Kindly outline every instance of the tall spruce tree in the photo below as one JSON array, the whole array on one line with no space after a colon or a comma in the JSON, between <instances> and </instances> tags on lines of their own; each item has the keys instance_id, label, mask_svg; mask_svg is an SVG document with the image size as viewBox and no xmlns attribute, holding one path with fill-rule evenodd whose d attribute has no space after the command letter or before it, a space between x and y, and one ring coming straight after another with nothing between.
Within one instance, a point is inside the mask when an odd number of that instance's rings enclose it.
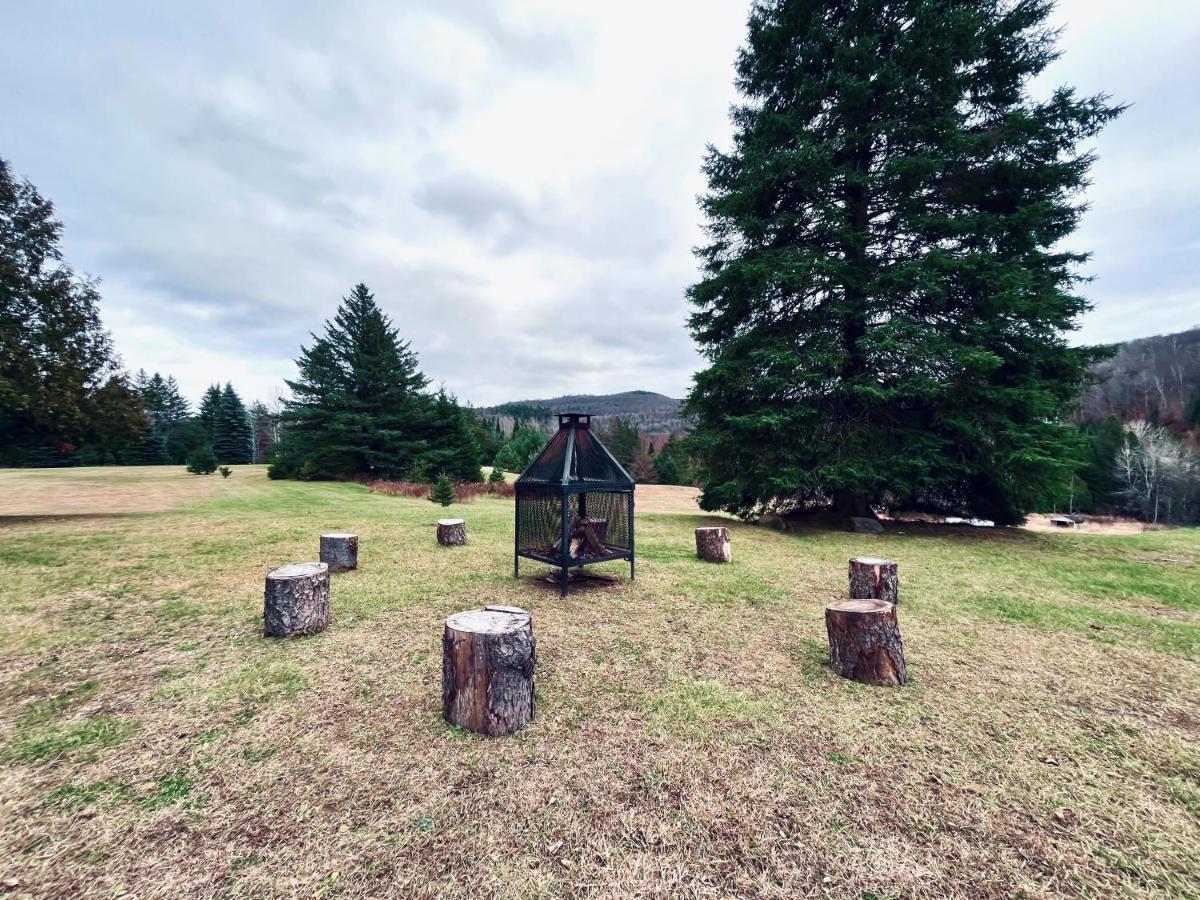
<instances>
[{"instance_id":1,"label":"tall spruce tree","mask_svg":"<svg viewBox=\"0 0 1200 900\"><path fill-rule=\"evenodd\" d=\"M251 463L253 456L253 434L248 413L242 401L230 383L227 383L221 393L215 417L212 447L218 462L225 465Z\"/></svg>"},{"instance_id":2,"label":"tall spruce tree","mask_svg":"<svg viewBox=\"0 0 1200 900\"><path fill-rule=\"evenodd\" d=\"M1090 305L1076 291L1086 254L1060 249L1084 209L1079 199L1094 157L1077 147L1121 111L1102 96L1084 98L1063 87L1041 100L1030 95L1029 84L1056 56L1047 0L771 0L754 5L737 67L737 86L746 101L731 113L736 132L731 153L710 148L705 165L710 189L701 202L710 241L698 251L705 277L690 290L692 330L711 365L696 376L686 409L698 419L691 444L701 466L705 507L749 514L768 506L831 505L844 514L866 514L876 505L914 504L1011 523L1062 487L1079 463L1070 433L1060 424L1099 348L1069 348L1064 337Z\"/></svg>"},{"instance_id":3,"label":"tall spruce tree","mask_svg":"<svg viewBox=\"0 0 1200 900\"><path fill-rule=\"evenodd\" d=\"M219 384L213 384L207 388L201 400L196 418L203 431L204 438L203 443L212 446L215 436L215 431L221 403L222 391Z\"/></svg>"},{"instance_id":4,"label":"tall spruce tree","mask_svg":"<svg viewBox=\"0 0 1200 900\"><path fill-rule=\"evenodd\" d=\"M300 353L298 380L286 382L293 392L282 417L285 427L275 451L271 474L275 477L343 477L363 474L386 478L402 477L413 470L425 450L429 397L423 392L429 382L419 370L417 357L376 304L365 284L358 284L342 302L332 323L327 321L325 334Z\"/></svg>"}]
</instances>

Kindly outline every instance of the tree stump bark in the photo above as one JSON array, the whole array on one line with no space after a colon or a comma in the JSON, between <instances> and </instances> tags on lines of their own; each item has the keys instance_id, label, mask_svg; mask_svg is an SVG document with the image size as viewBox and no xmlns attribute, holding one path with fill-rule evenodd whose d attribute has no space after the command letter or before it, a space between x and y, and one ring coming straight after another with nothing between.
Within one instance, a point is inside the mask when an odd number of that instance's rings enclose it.
<instances>
[{"instance_id":1,"label":"tree stump bark","mask_svg":"<svg viewBox=\"0 0 1200 900\"><path fill-rule=\"evenodd\" d=\"M285 637L315 634L325 629L330 621L329 580L328 566L323 562L309 562L289 565L275 569L266 576L264 603L264 632L266 636Z\"/></svg>"},{"instance_id":2,"label":"tree stump bark","mask_svg":"<svg viewBox=\"0 0 1200 900\"><path fill-rule=\"evenodd\" d=\"M511 734L530 721L535 713L534 677L536 646L530 613L516 607L490 606L483 609L457 613L446 620L443 642L443 714L447 722L475 732L496 736Z\"/></svg>"},{"instance_id":3,"label":"tree stump bark","mask_svg":"<svg viewBox=\"0 0 1200 900\"><path fill-rule=\"evenodd\" d=\"M856 557L849 560L849 596L853 599L876 599L891 603L899 603L898 566L897 562L888 559L869 557Z\"/></svg>"},{"instance_id":4,"label":"tree stump bark","mask_svg":"<svg viewBox=\"0 0 1200 900\"><path fill-rule=\"evenodd\" d=\"M826 607L826 621L830 650L830 665L835 672L843 677L870 685L900 685L906 682L906 670L895 605L877 599L851 599L837 602Z\"/></svg>"},{"instance_id":5,"label":"tree stump bark","mask_svg":"<svg viewBox=\"0 0 1200 900\"><path fill-rule=\"evenodd\" d=\"M320 560L328 565L331 572L338 572L352 570L357 568L358 547L358 535L349 533L331 533L320 535Z\"/></svg>"},{"instance_id":6,"label":"tree stump bark","mask_svg":"<svg viewBox=\"0 0 1200 900\"><path fill-rule=\"evenodd\" d=\"M437 537L438 543L444 546L453 546L464 545L467 540L465 521L461 519L440 519L437 524Z\"/></svg>"},{"instance_id":7,"label":"tree stump bark","mask_svg":"<svg viewBox=\"0 0 1200 900\"><path fill-rule=\"evenodd\" d=\"M714 562L727 563L731 561L732 555L731 542L728 528L721 526L696 528L695 534L697 554L700 559Z\"/></svg>"}]
</instances>

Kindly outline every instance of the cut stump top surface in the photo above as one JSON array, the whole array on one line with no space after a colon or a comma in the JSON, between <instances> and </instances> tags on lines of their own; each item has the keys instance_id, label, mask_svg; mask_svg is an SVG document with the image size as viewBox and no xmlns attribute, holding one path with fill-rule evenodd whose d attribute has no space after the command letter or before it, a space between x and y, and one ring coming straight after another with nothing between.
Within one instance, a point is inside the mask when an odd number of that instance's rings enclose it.
<instances>
[{"instance_id":1,"label":"cut stump top surface","mask_svg":"<svg viewBox=\"0 0 1200 900\"><path fill-rule=\"evenodd\" d=\"M875 566L890 565L895 565L897 561L889 559L865 556L856 556L850 561L863 565Z\"/></svg>"},{"instance_id":2,"label":"cut stump top surface","mask_svg":"<svg viewBox=\"0 0 1200 900\"><path fill-rule=\"evenodd\" d=\"M458 518L454 519L439 519L437 524L441 526L450 526L463 524L465 520Z\"/></svg>"},{"instance_id":3,"label":"cut stump top surface","mask_svg":"<svg viewBox=\"0 0 1200 900\"><path fill-rule=\"evenodd\" d=\"M328 565L323 562L305 562L286 565L275 569L269 573L267 577L274 580L310 577L328 571Z\"/></svg>"},{"instance_id":4,"label":"cut stump top surface","mask_svg":"<svg viewBox=\"0 0 1200 900\"><path fill-rule=\"evenodd\" d=\"M841 612L864 614L869 614L889 612L893 608L893 604L886 601L873 599L848 599L829 604L825 609Z\"/></svg>"},{"instance_id":5,"label":"cut stump top surface","mask_svg":"<svg viewBox=\"0 0 1200 900\"><path fill-rule=\"evenodd\" d=\"M326 538L341 539L356 538L358 534L354 533L322 533L319 537Z\"/></svg>"},{"instance_id":6,"label":"cut stump top surface","mask_svg":"<svg viewBox=\"0 0 1200 900\"><path fill-rule=\"evenodd\" d=\"M719 531L727 531L727 526L708 526L704 527L695 528L697 532Z\"/></svg>"},{"instance_id":7,"label":"cut stump top surface","mask_svg":"<svg viewBox=\"0 0 1200 900\"><path fill-rule=\"evenodd\" d=\"M454 631L484 634L506 634L519 630L529 624L531 617L527 611L514 607L488 607L487 609L462 611L447 618L446 626Z\"/></svg>"}]
</instances>

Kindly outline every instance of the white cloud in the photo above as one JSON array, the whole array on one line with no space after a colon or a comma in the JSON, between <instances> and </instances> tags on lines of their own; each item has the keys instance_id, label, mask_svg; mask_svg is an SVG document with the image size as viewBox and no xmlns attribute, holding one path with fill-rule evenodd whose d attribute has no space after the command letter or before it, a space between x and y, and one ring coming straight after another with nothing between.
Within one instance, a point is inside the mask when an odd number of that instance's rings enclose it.
<instances>
[{"instance_id":1,"label":"white cloud","mask_svg":"<svg viewBox=\"0 0 1200 900\"><path fill-rule=\"evenodd\" d=\"M682 395L698 360L685 329L685 287L695 280L703 145L728 143L734 55L743 38L746 2L568 3L540 0L309 4L279 1L265 4L28 4L5 14L9 41L1 61L0 153L58 204L69 262L104 279L104 314L127 365L174 373L194 398L209 382L231 380L247 397L266 397L294 371L290 361L356 281L365 280L420 355L427 374L471 402L638 388ZM1089 292L1099 303L1079 338L1109 340L1190 326L1200 315L1196 264L1199 125L1190 112L1190 86L1200 81L1190 50L1200 42L1200 13L1191 1L1165 0L1131 18L1126 2L1070 0L1057 13L1070 24L1048 83L1066 80L1136 105L1101 137L1091 208L1075 244L1096 250Z\"/></svg>"}]
</instances>

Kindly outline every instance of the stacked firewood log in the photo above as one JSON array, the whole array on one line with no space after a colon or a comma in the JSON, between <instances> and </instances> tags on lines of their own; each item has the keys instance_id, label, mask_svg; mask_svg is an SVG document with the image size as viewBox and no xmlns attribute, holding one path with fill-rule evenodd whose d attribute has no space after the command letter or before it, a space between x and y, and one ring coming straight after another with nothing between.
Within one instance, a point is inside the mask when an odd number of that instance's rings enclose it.
<instances>
[{"instance_id":1,"label":"stacked firewood log","mask_svg":"<svg viewBox=\"0 0 1200 900\"><path fill-rule=\"evenodd\" d=\"M570 557L574 559L594 558L609 555L612 551L606 544L608 523L606 519L580 517L576 516L571 521L568 533ZM558 554L562 543L561 539L553 544L554 555Z\"/></svg>"}]
</instances>

